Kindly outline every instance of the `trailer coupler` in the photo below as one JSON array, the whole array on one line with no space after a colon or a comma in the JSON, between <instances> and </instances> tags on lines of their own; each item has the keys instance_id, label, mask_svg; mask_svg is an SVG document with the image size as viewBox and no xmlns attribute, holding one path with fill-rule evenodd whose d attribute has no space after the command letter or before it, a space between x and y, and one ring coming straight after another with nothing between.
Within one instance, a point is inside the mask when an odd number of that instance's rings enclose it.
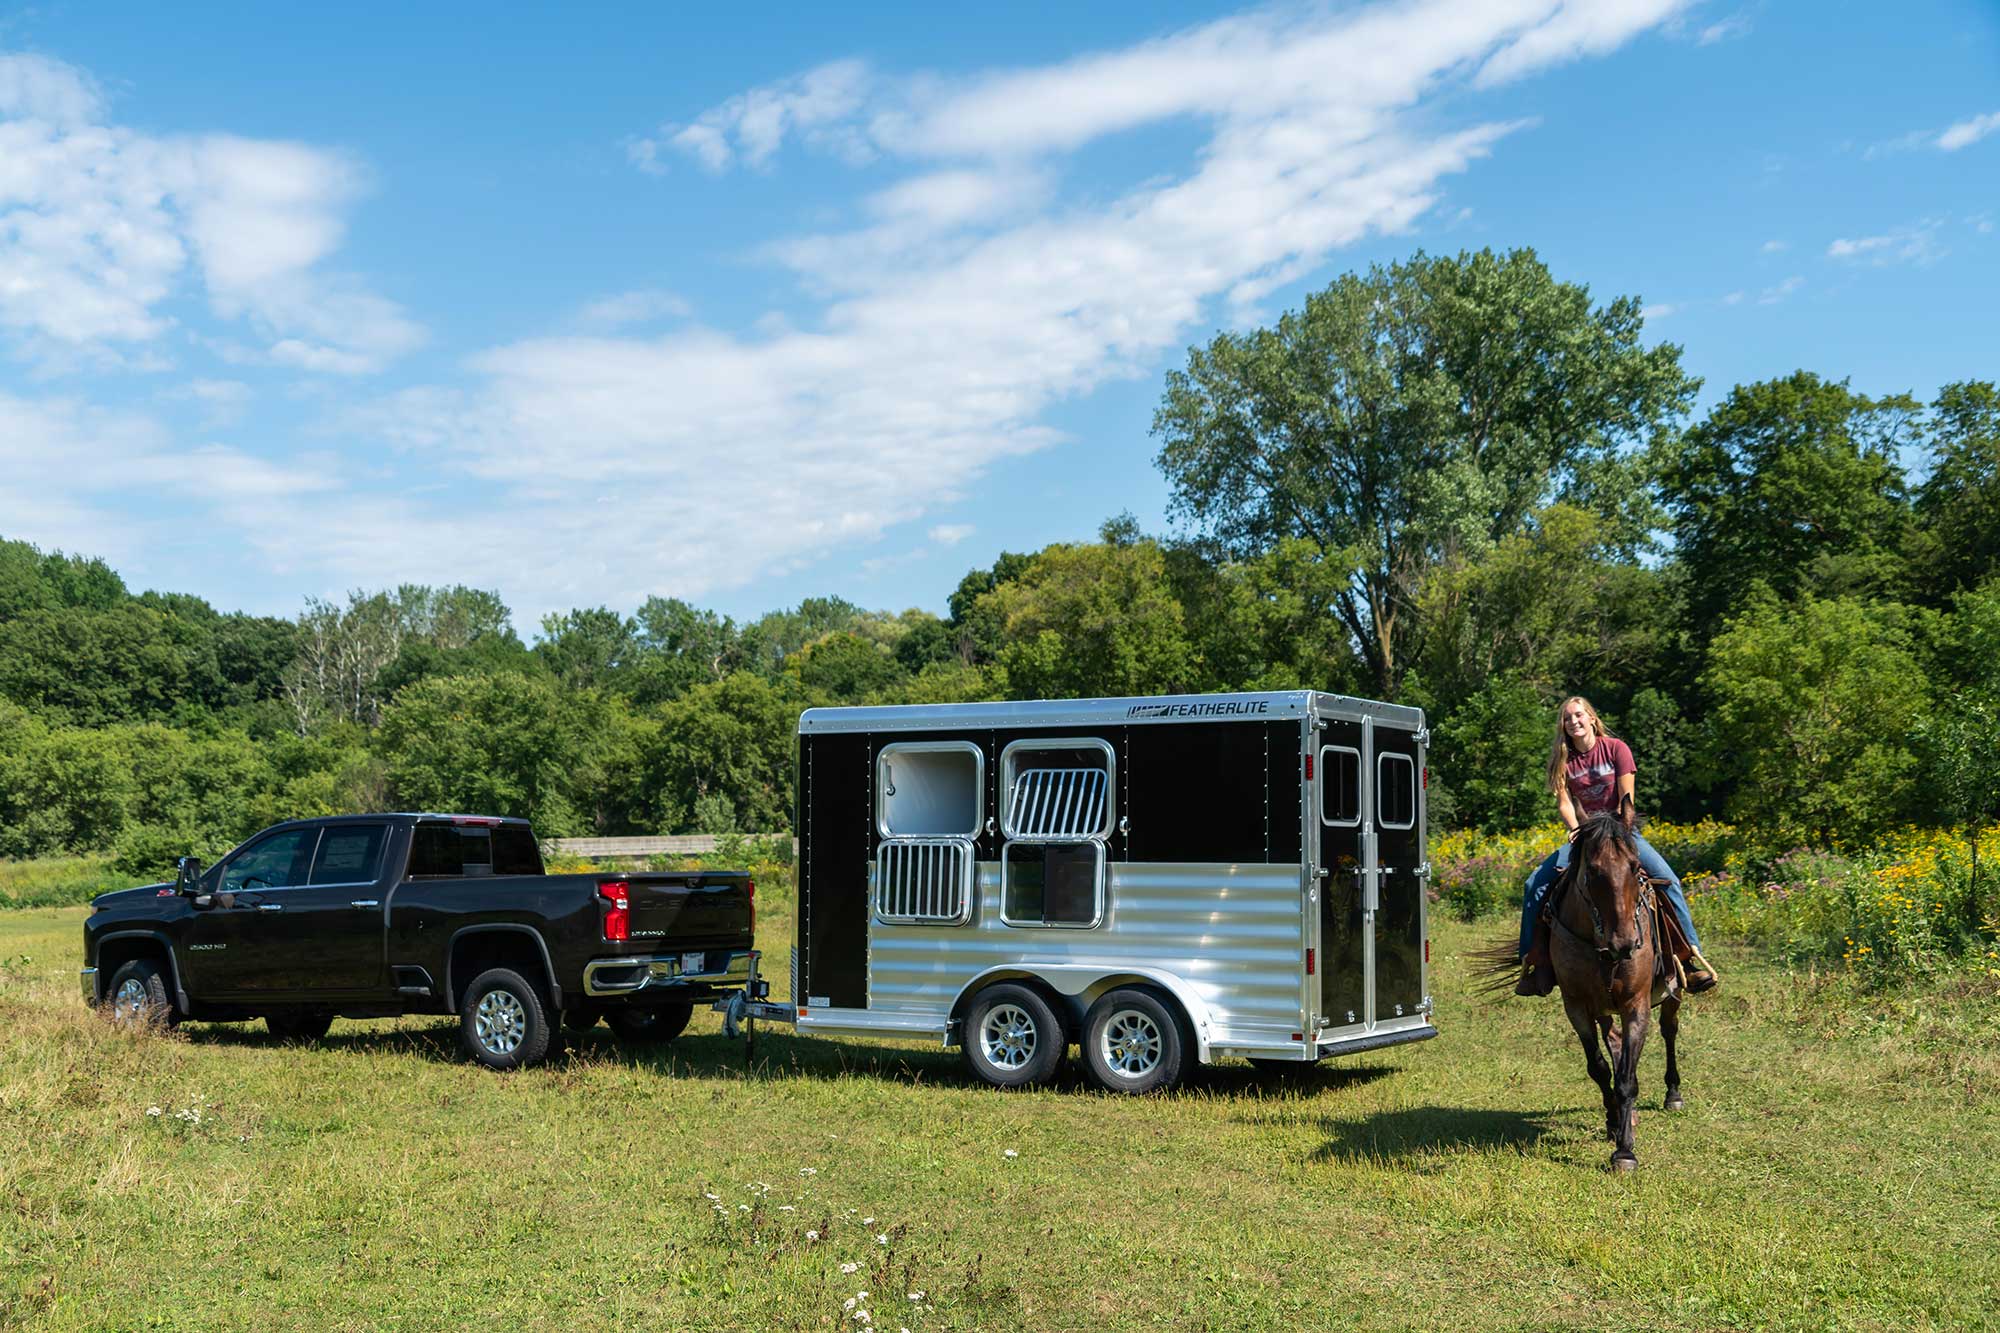
<instances>
[{"instance_id":1,"label":"trailer coupler","mask_svg":"<svg viewBox=\"0 0 2000 1333\"><path fill-rule=\"evenodd\" d=\"M795 1022L795 1012L791 1006L769 1002L770 984L759 975L760 950L750 954L749 974L742 988L712 1005L713 1010L723 1015L723 1035L732 1040L742 1035L748 1043L754 1044L754 1021L760 1019L784 1022Z\"/></svg>"}]
</instances>

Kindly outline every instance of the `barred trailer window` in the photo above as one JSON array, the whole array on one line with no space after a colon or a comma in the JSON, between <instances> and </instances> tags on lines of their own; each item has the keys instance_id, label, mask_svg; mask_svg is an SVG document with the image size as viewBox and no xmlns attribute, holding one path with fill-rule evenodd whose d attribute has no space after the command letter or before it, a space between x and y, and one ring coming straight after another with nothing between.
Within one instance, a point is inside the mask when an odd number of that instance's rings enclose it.
<instances>
[{"instance_id":1,"label":"barred trailer window","mask_svg":"<svg viewBox=\"0 0 2000 1333\"><path fill-rule=\"evenodd\" d=\"M875 812L879 840L872 884L876 919L887 924L963 925L971 916L975 867L973 843L984 821L984 753L975 743L963 741L898 742L883 747L876 759Z\"/></svg>"}]
</instances>

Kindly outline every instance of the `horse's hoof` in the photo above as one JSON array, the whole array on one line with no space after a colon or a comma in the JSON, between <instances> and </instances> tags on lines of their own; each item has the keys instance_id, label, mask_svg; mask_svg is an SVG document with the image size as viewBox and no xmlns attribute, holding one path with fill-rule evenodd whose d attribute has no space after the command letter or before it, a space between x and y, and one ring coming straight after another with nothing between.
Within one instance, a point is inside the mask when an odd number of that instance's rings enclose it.
<instances>
[{"instance_id":1,"label":"horse's hoof","mask_svg":"<svg viewBox=\"0 0 2000 1333\"><path fill-rule=\"evenodd\" d=\"M1614 1154L1611 1159L1609 1169L1615 1173L1629 1173L1635 1171L1638 1164L1635 1156L1620 1154Z\"/></svg>"},{"instance_id":2,"label":"horse's hoof","mask_svg":"<svg viewBox=\"0 0 2000 1333\"><path fill-rule=\"evenodd\" d=\"M1670 1112L1682 1111L1685 1107L1685 1103L1679 1092L1668 1094L1664 1104L1664 1109Z\"/></svg>"}]
</instances>

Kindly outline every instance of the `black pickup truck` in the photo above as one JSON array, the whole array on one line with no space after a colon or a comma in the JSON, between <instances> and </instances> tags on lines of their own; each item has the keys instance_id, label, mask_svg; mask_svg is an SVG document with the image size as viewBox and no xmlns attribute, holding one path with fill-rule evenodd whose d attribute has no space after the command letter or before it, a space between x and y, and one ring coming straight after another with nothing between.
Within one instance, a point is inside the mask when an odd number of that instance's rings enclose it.
<instances>
[{"instance_id":1,"label":"black pickup truck","mask_svg":"<svg viewBox=\"0 0 2000 1333\"><path fill-rule=\"evenodd\" d=\"M262 1017L280 1039L315 1040L334 1020L430 1013L458 1015L465 1049L475 1060L497 1069L533 1064L560 1046L560 1028L585 1029L604 1019L627 1041L669 1041L686 1026L694 1006L741 988L753 973L754 883L742 872L545 874L536 839L522 819L381 813L279 823L245 842L207 870L187 857L175 882L99 895L85 924L82 990L124 1022L233 1021Z\"/></svg>"}]
</instances>

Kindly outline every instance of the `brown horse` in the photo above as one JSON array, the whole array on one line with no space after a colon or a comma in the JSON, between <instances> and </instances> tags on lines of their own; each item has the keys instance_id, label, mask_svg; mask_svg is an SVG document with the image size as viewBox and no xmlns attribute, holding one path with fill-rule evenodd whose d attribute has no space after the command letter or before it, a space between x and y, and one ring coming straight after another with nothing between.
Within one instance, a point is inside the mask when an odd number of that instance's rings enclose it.
<instances>
[{"instance_id":1,"label":"brown horse","mask_svg":"<svg viewBox=\"0 0 2000 1333\"><path fill-rule=\"evenodd\" d=\"M1602 1092L1607 1136L1614 1146L1610 1167L1620 1172L1637 1166L1634 1140L1639 1061L1656 1003L1667 1052L1665 1109L1683 1109L1676 1055L1679 994L1671 961L1665 961L1653 891L1642 870L1627 820L1605 812L1585 819L1574 837L1567 880L1551 890L1556 899L1551 955L1567 1015L1584 1049L1589 1073ZM1520 965L1512 943L1486 951L1502 986L1510 984Z\"/></svg>"}]
</instances>

